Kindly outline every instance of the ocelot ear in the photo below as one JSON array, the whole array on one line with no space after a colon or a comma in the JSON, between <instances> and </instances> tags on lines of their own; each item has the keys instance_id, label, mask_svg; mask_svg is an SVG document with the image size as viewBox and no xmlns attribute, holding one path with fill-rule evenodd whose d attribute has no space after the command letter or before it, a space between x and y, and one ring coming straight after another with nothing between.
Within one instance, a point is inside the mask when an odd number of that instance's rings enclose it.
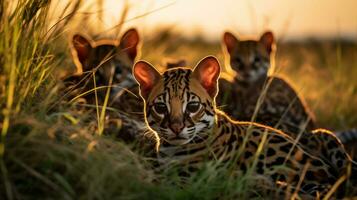
<instances>
[{"instance_id":1,"label":"ocelot ear","mask_svg":"<svg viewBox=\"0 0 357 200\"><path fill-rule=\"evenodd\" d=\"M225 32L223 36L223 41L229 54L232 54L234 49L238 43L239 41L233 34L229 32Z\"/></svg>"},{"instance_id":2,"label":"ocelot ear","mask_svg":"<svg viewBox=\"0 0 357 200\"><path fill-rule=\"evenodd\" d=\"M126 52L130 60L134 61L137 55L137 47L139 43L140 38L139 37L138 31L134 28L130 29L122 36L120 43L120 47L122 51Z\"/></svg>"},{"instance_id":3,"label":"ocelot ear","mask_svg":"<svg viewBox=\"0 0 357 200\"><path fill-rule=\"evenodd\" d=\"M263 44L263 45L269 54L272 52L273 45L275 41L273 33L270 31L266 31L268 32L263 33L261 37L260 38L260 43Z\"/></svg>"},{"instance_id":4,"label":"ocelot ear","mask_svg":"<svg viewBox=\"0 0 357 200\"><path fill-rule=\"evenodd\" d=\"M72 52L74 59L78 58L79 63L75 63L78 69L78 71L84 72L82 71L87 71L91 70L89 65L89 61L90 55L93 49L93 48L89 40L82 36L78 34L77 34L73 36L72 43L74 49L75 51L74 55Z\"/></svg>"},{"instance_id":5,"label":"ocelot ear","mask_svg":"<svg viewBox=\"0 0 357 200\"><path fill-rule=\"evenodd\" d=\"M139 61L134 65L133 69L133 73L135 78L136 79L140 86L140 92L141 96L145 99L147 99L149 94L156 83L160 80L161 76L159 72L150 64L145 61Z\"/></svg>"},{"instance_id":6,"label":"ocelot ear","mask_svg":"<svg viewBox=\"0 0 357 200\"><path fill-rule=\"evenodd\" d=\"M193 75L202 85L206 90L213 99L216 95L218 91L217 83L220 73L220 65L217 59L213 56L208 56L200 61L193 71Z\"/></svg>"}]
</instances>

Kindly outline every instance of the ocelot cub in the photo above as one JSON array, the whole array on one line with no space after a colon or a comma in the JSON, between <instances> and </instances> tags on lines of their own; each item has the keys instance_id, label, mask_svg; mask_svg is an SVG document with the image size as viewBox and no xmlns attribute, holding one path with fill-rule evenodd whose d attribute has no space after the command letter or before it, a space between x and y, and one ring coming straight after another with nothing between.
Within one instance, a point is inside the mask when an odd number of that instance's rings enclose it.
<instances>
[{"instance_id":1,"label":"ocelot cub","mask_svg":"<svg viewBox=\"0 0 357 200\"><path fill-rule=\"evenodd\" d=\"M234 74L232 81L221 77L217 103L221 109L234 118L240 120L258 122L281 130L285 132L295 139L300 135L304 142L308 144L312 149L316 148L316 143L320 142L328 142L334 138L328 139L328 137L324 137L326 141L324 141L309 132L316 128L315 118L306 105L304 100L284 78L276 76L268 76L268 71L271 66L271 61L273 54L275 40L273 33L268 31L261 35L260 40L240 40L229 32L224 33L223 40L223 44L229 55L226 55ZM349 153L357 159L355 148L357 131L353 130L345 130L343 131L337 131L336 135L347 148Z\"/></svg>"},{"instance_id":2,"label":"ocelot cub","mask_svg":"<svg viewBox=\"0 0 357 200\"><path fill-rule=\"evenodd\" d=\"M294 137L301 132L305 130L309 131L315 129L315 122L314 117L307 107L305 102L284 78L276 76L268 76L268 71L271 65L270 60L273 53L274 41L274 35L270 32L266 32L261 36L259 40L239 40L233 34L226 32L223 37L223 43L229 55L226 55L229 59L233 74L233 80L222 78L220 80L219 94L217 98L217 103L220 108L229 115L238 120L251 121L262 123L281 130L288 133Z\"/></svg>"},{"instance_id":3,"label":"ocelot cub","mask_svg":"<svg viewBox=\"0 0 357 200\"><path fill-rule=\"evenodd\" d=\"M138 86L132 74L132 67L136 58L138 53L139 35L136 29L130 29L123 34L120 41L114 40L103 40L93 41L78 34L73 36L72 45L72 55L77 68L77 72L63 80L64 84L64 97L71 102L77 99L81 99L91 107L95 107L96 102L103 107L108 88L110 88L109 97L107 107L117 109L117 112L110 112L109 108L105 113L109 113L106 122L110 124L117 123L117 119L120 118L122 125L125 133L136 133L143 124L138 122L143 121L142 107L142 103L138 94ZM125 135L124 140L133 140L132 135ZM109 129L117 126L108 125Z\"/></svg>"},{"instance_id":4,"label":"ocelot cub","mask_svg":"<svg viewBox=\"0 0 357 200\"><path fill-rule=\"evenodd\" d=\"M353 163L344 151L343 147L339 146L340 151L329 158L324 156L323 152L316 153L305 147L303 143L296 141L286 134L276 129L256 123L235 121L216 108L215 100L218 90L217 84L220 73L220 65L215 57L206 57L193 69L181 67L170 69L161 74L151 65L144 61L140 61L135 64L133 70L134 75L140 86L140 93L145 105L145 119L147 124L158 139L157 144L158 161L164 166L171 163L180 163L184 169L188 166L191 172L200 167L206 159L220 161L225 163L232 162L235 170L238 174L253 170L253 176L263 176L272 188L277 188L285 186L290 189L290 195L296 190L298 194L305 195L309 198L314 198L318 195L324 196L341 177L348 176L348 166ZM331 148L341 144L335 139L335 143L331 143ZM324 130L316 130L323 135L329 132ZM343 193L344 183L337 189ZM321 151L328 151L328 147L322 147Z\"/></svg>"}]
</instances>

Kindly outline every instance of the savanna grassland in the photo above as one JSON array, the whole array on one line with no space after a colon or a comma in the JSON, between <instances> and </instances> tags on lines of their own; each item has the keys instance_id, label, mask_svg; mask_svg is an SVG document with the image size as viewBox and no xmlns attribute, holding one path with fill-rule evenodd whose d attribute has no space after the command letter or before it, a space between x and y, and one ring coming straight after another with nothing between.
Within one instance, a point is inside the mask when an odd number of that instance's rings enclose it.
<instances>
[{"instance_id":1,"label":"savanna grassland","mask_svg":"<svg viewBox=\"0 0 357 200\"><path fill-rule=\"evenodd\" d=\"M249 174L238 180L230 178L228 169L217 167L215 162L210 162L196 175L184 181L189 184L183 184L174 168L168 169L160 175L156 174L151 166L150 161L136 145L123 143L112 137L113 133L98 132L98 125L105 119L97 117L85 109L80 109L72 103L63 100L60 88L61 82L59 77L72 72L75 68L70 55L68 38L82 22L79 16L87 16L91 13L80 13L81 1L75 2L69 5L58 18L58 23L49 25L48 20L51 15L50 1L19 0L17 4L9 0L0 1L0 104L1 108L0 119L1 136L0 151L0 199L222 199L243 199L248 192L253 192L248 182ZM325 40L315 38L292 41L278 41L274 73L288 77L305 99L315 115L320 126L334 130L340 130L357 127L357 41L338 38ZM155 64L162 64L164 58L183 58L187 60L188 65L193 65L204 56L215 55L224 63L220 41L207 41L201 37L186 38L176 32L161 28L153 35L143 35L141 58ZM99 33L90 30L93 37L100 37ZM124 14L120 24L126 25Z\"/></svg>"}]
</instances>

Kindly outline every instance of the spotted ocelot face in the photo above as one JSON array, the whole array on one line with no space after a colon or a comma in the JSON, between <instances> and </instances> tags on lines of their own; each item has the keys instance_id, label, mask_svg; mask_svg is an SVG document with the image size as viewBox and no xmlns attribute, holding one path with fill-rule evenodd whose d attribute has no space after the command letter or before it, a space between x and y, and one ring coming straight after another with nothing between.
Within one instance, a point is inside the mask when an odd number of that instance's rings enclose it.
<instances>
[{"instance_id":1,"label":"spotted ocelot face","mask_svg":"<svg viewBox=\"0 0 357 200\"><path fill-rule=\"evenodd\" d=\"M273 188L290 188L292 193L296 190L300 193L308 194L312 199L318 194L323 196L340 177L346 174L347 166L350 161L348 157L343 157L341 165L337 165L327 158L321 158L314 153L310 153L303 143L296 142L289 136L279 130L255 123L249 122L238 122L232 120L222 112L215 108L215 98L218 92L217 85L220 69L218 61L213 57L206 57L192 70L188 68L172 68L161 74L151 65L144 61L137 62L134 66L133 73L140 86L140 92L145 104L145 116L148 125L159 138L158 148L159 162L163 164L167 164L173 161L188 165L197 166L207 159L218 160L228 162L236 162L236 172L246 172L249 168L253 169L253 175L261 175L272 184ZM257 151L261 144L263 148L261 152ZM256 161L256 167L252 167Z\"/></svg>"},{"instance_id":2,"label":"spotted ocelot face","mask_svg":"<svg viewBox=\"0 0 357 200\"><path fill-rule=\"evenodd\" d=\"M230 64L232 69L236 72L235 79L244 82L254 82L263 77L267 77L268 71L270 67L270 56L272 52L274 43L274 37L272 32L266 32L261 36L259 40L245 40L241 41L232 34L230 32L226 32L223 37L223 41L226 48L230 56Z\"/></svg>"},{"instance_id":3,"label":"spotted ocelot face","mask_svg":"<svg viewBox=\"0 0 357 200\"><path fill-rule=\"evenodd\" d=\"M201 76L198 73L194 74L186 68L178 68L174 70L168 70L162 75L152 66L145 62L138 62L134 68L134 74L136 79L140 84L141 95L145 100L145 113L146 121L150 126L159 136L162 141L175 145L180 145L190 143L193 139L202 137L201 133L204 133L214 125L214 110L212 104L208 101L212 99L203 88L199 86L197 79L192 79L193 76ZM212 88L211 93L216 93L216 88ZM197 82L197 84L189 84L193 82Z\"/></svg>"},{"instance_id":4,"label":"spotted ocelot face","mask_svg":"<svg viewBox=\"0 0 357 200\"><path fill-rule=\"evenodd\" d=\"M232 81L222 78L220 81L220 91L217 102L221 109L234 118L239 120L259 122L270 126L275 127L288 133L295 138L301 132L305 130L309 131L315 128L314 117L307 107L305 101L285 79L275 76L268 76L268 72L271 65L271 57L273 52L275 39L273 33L269 32L265 32L258 40L240 40L230 33L226 32L223 37L223 44L228 53L227 58L229 58L231 68L233 69L233 77Z\"/></svg>"},{"instance_id":5,"label":"spotted ocelot face","mask_svg":"<svg viewBox=\"0 0 357 200\"><path fill-rule=\"evenodd\" d=\"M78 34L73 36L72 45L73 46L72 51L73 59L76 65L77 69L76 73L66 78L64 82L67 87L66 89L69 93L70 98L74 98L87 92L87 94L82 96L89 102L93 104L95 96L93 90L96 86L100 102L103 100L108 87L111 87L111 97L114 98L116 94L124 90L124 88L136 87L136 82L131 74L133 64L138 52L137 48L139 41L139 36L136 29L130 29L121 37L120 41L114 40L106 40L92 41Z\"/></svg>"}]
</instances>

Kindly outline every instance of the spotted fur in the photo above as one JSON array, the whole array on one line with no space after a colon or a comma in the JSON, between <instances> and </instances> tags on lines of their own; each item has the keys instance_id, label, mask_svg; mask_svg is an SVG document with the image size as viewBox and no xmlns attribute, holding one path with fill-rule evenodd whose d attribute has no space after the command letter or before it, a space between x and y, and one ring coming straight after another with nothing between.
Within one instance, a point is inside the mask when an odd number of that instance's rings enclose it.
<instances>
[{"instance_id":1,"label":"spotted fur","mask_svg":"<svg viewBox=\"0 0 357 200\"><path fill-rule=\"evenodd\" d=\"M270 60L273 52L274 44L274 35L270 32L264 33L259 40L249 40L239 41L233 34L226 32L223 37L224 45L228 53L231 69L231 73L234 74L232 81L224 78L220 79L220 93L217 98L217 102L221 109L234 118L240 120L259 122L276 128L282 130L295 138L300 132L313 130L316 127L314 117L307 107L305 102L285 79L275 76L267 76L271 65Z\"/></svg>"},{"instance_id":2,"label":"spotted fur","mask_svg":"<svg viewBox=\"0 0 357 200\"><path fill-rule=\"evenodd\" d=\"M355 128L353 129L341 131L336 131L336 135L341 141L344 145L347 151L354 160L357 161L357 128Z\"/></svg>"},{"instance_id":3,"label":"spotted fur","mask_svg":"<svg viewBox=\"0 0 357 200\"><path fill-rule=\"evenodd\" d=\"M114 108L116 112L111 111L114 109L107 109L106 114L106 119L105 132L113 132L126 141L133 141L141 130L143 126L138 122L143 121L143 116L142 111L143 107L138 94L137 84L132 74L132 66L137 56L138 52L139 36L136 29L130 29L121 37L120 41L114 40L104 40L92 41L78 34L73 36L72 45L72 55L77 68L77 72L67 77L63 80L64 84L64 97L70 101L79 101L83 103L103 105L105 100L108 88L110 91L107 107Z\"/></svg>"},{"instance_id":4,"label":"spotted fur","mask_svg":"<svg viewBox=\"0 0 357 200\"><path fill-rule=\"evenodd\" d=\"M215 98L218 91L217 82L220 69L218 62L214 57L207 57L200 62L194 70L187 68L176 68L168 70L161 75L153 66L141 60L134 65L134 75L140 86L140 92L145 104L145 113L146 121L151 130L158 136L158 150L159 162L164 166L173 162L191 166L191 169L201 166L203 161L207 159L223 162L235 162L235 171L245 173L249 169L253 169L253 176L263 176L275 187L289 186L292 191L296 190L301 194L306 194L311 198L315 198L318 194L323 196L339 178L346 174L348 165L352 163L346 153L337 156L338 160L322 156L322 152L330 147L322 147L319 153L313 152L301 142L295 140L279 130L252 122L241 122L232 120L220 110L216 109ZM317 130L314 134L325 134L326 130ZM340 145L336 139L337 143L330 145ZM262 151L257 151L261 145ZM340 191L344 189L341 185Z\"/></svg>"}]
</instances>

